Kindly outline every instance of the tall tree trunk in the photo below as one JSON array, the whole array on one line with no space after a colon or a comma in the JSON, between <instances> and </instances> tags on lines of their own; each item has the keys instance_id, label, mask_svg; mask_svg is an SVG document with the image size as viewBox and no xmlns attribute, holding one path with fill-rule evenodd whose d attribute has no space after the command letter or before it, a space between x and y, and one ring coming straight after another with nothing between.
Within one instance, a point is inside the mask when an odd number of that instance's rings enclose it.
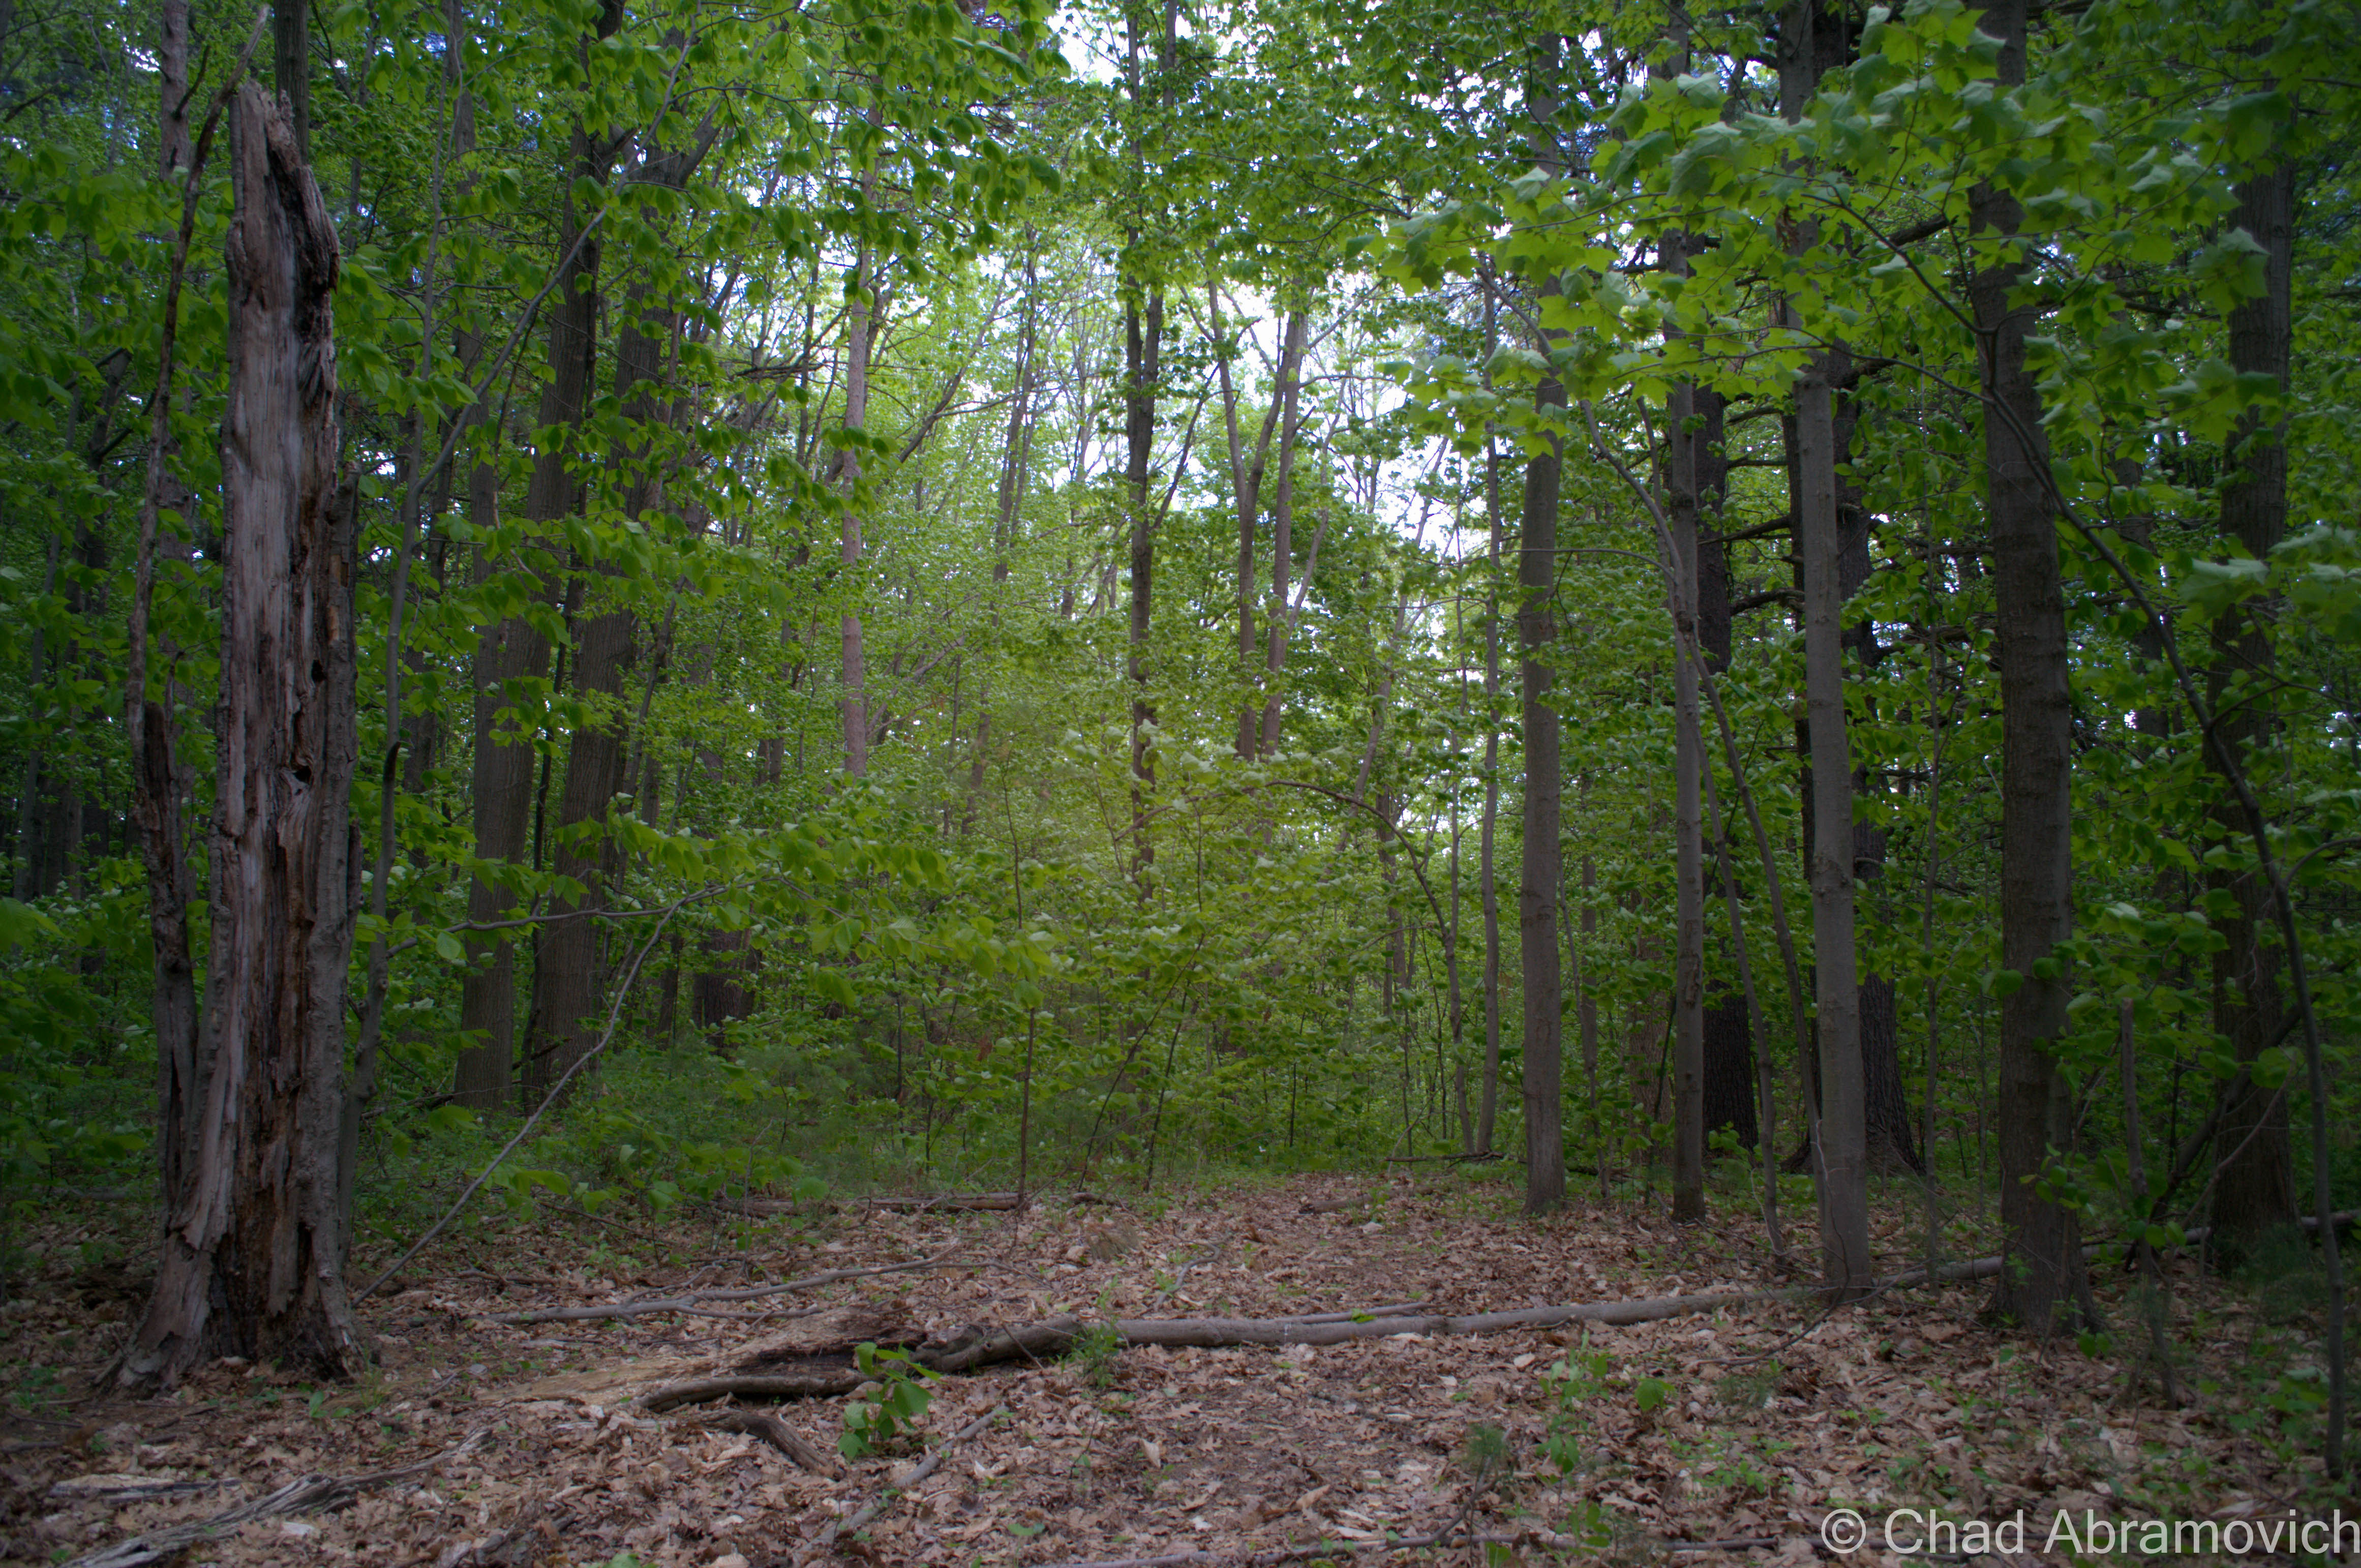
<instances>
[{"instance_id":1,"label":"tall tree trunk","mask_svg":"<svg viewBox=\"0 0 2361 1568\"><path fill-rule=\"evenodd\" d=\"M1816 1145L1824 1285L1840 1299L1868 1288L1872 1274L1868 1232L1862 1080L1853 902L1852 775L1845 716L1836 392L1849 372L1849 357L1839 345L1817 354L1796 388L1792 492L1804 583L1809 776L1808 862L1812 897L1818 1112ZM1825 69L1841 60L1840 32L1819 26L1817 0L1798 0L1783 19L1779 58L1782 113L1798 119ZM1807 225L1794 242L1801 247L1815 243Z\"/></svg>"},{"instance_id":2,"label":"tall tree trunk","mask_svg":"<svg viewBox=\"0 0 2361 1568\"><path fill-rule=\"evenodd\" d=\"M538 1091L562 1078L590 1049L605 1003L598 961L600 929L587 913L605 905L604 883L619 863L603 840L586 845L574 831L602 820L628 777L623 691L635 660L636 619L631 609L610 603L574 620L574 691L595 700L600 716L576 726L571 734L556 841L555 872L586 889L578 899L560 892L552 899L553 920L536 929L536 973L540 997L527 1080ZM625 418L645 433L640 444L618 455L624 518L637 521L661 501L659 423L681 404L662 398L663 360L678 322L671 309L650 302L661 285L643 282L631 289L615 340L614 393ZM668 153L651 148L638 183L678 192L693 173L702 155L696 147ZM589 591L611 591L617 575L602 562Z\"/></svg>"},{"instance_id":3,"label":"tall tree trunk","mask_svg":"<svg viewBox=\"0 0 2361 1568\"><path fill-rule=\"evenodd\" d=\"M2002 966L2022 981L2001 999L1997 1112L2004 1264L1995 1284L1994 1309L2038 1336L2053 1332L2059 1309L2086 1291L2074 1212L2043 1194L2037 1183L2052 1152L2071 1143L2073 1105L2068 1080L2056 1068L2052 1050L2065 1033L2071 987L2059 948L2071 936L2071 718L2062 578L2056 524L2041 476L2048 460L2038 389L2026 365L2026 340L2035 312L2008 299L2026 269L2023 260L1995 258L1971 279L1970 294L1980 344L1988 514L1993 543L1997 656L2003 708L2001 916ZM2002 42L1997 78L2001 87L2020 87L2026 79L2026 0L2005 0L1983 9L1978 26ZM2022 209L2007 192L1980 183L1969 198L1972 232L1988 246L2017 232Z\"/></svg>"},{"instance_id":4,"label":"tall tree trunk","mask_svg":"<svg viewBox=\"0 0 2361 1568\"><path fill-rule=\"evenodd\" d=\"M487 863L516 862L526 851L532 815L535 753L531 729L501 718L513 683L544 679L549 674L550 643L525 617L505 619L482 633L473 663L474 718L470 798L477 858ZM584 417L596 352L600 247L597 235L587 231L568 195L559 230L560 262L550 304L547 356L550 374L539 404L536 450L523 510L527 524L542 534L576 507L579 490L566 462ZM478 1110L498 1108L509 1091L515 1044L516 993L512 944L503 935L469 938L469 966L462 981L459 1027L467 1043L459 1055L455 1101ZM606 137L593 136L577 122L569 160L577 176L605 183L610 170ZM512 898L507 888L479 873L471 883L467 917L479 926L506 916ZM470 478L470 516L493 510L497 482L489 465L479 460ZM597 38L611 37L624 18L620 0L607 0L597 19Z\"/></svg>"},{"instance_id":5,"label":"tall tree trunk","mask_svg":"<svg viewBox=\"0 0 2361 1568\"><path fill-rule=\"evenodd\" d=\"M229 389L221 429L225 529L211 945L196 1104L179 1189L172 1192L155 1292L119 1375L135 1385L173 1381L200 1360L230 1353L333 1377L357 1371L367 1354L345 1292L336 1158L345 1042L344 1001L357 888L347 803L356 762L353 495L336 485L338 434L331 298L337 272L336 236L291 128L259 87L241 86L230 118L233 210L227 242Z\"/></svg>"},{"instance_id":6,"label":"tall tree trunk","mask_svg":"<svg viewBox=\"0 0 2361 1568\"><path fill-rule=\"evenodd\" d=\"M1675 620L1675 942L1673 1016L1674 1139L1672 1218L1676 1224L1699 1223L1706 1214L1704 1009L1704 901L1700 768L1703 762L1698 672L1688 652L1697 645L1695 615L1697 590L1699 491L1694 387L1681 381L1667 393L1664 477L1673 559L1669 561L1668 607ZM1677 0L1672 10L1673 48L1663 70L1673 74L1686 70L1687 15ZM1661 241L1661 260L1665 272L1686 276L1686 236L1676 233ZM1680 335L1668 320L1665 329L1668 343Z\"/></svg>"},{"instance_id":7,"label":"tall tree trunk","mask_svg":"<svg viewBox=\"0 0 2361 1568\"><path fill-rule=\"evenodd\" d=\"M1234 384L1216 280L1209 278L1207 288L1210 327L1224 411L1229 470L1238 526L1236 598L1238 607L1240 708L1235 750L1241 758L1252 760L1258 741L1259 708L1254 699L1258 650L1254 609L1257 595L1255 530L1272 437L1281 413L1282 399L1273 396L1250 459L1243 448L1238 414L1238 394ZM1295 373L1285 351L1289 343L1301 344L1301 335L1290 323L1284 334L1279 376L1283 383Z\"/></svg>"},{"instance_id":8,"label":"tall tree trunk","mask_svg":"<svg viewBox=\"0 0 2361 1568\"><path fill-rule=\"evenodd\" d=\"M1152 894L1153 848L1148 823L1148 800L1155 784L1152 735L1157 712L1149 694L1149 636L1152 618L1156 518L1149 500L1157 401L1159 389L1165 299L1159 283L1136 276L1126 280L1124 401L1126 457L1125 473L1128 515L1129 599L1126 675L1133 688L1130 733L1133 874L1137 895L1144 904ZM1137 14L1129 17L1126 81L1135 113L1152 98L1168 110L1173 100L1178 53L1178 0L1164 0L1156 46L1156 80L1152 87L1142 80ZM1140 236L1136 226L1126 235L1127 247L1137 247Z\"/></svg>"},{"instance_id":9,"label":"tall tree trunk","mask_svg":"<svg viewBox=\"0 0 2361 1568\"><path fill-rule=\"evenodd\" d=\"M861 515L852 499L862 473L858 447L847 446L839 452L837 476L847 499L840 514L840 561L852 601L840 619L841 718L846 775L862 777L868 769L869 727L862 621L860 613L860 565L863 549ZM845 429L857 433L864 430L869 400L876 296L871 247L864 242L860 250L848 312Z\"/></svg>"},{"instance_id":10,"label":"tall tree trunk","mask_svg":"<svg viewBox=\"0 0 2361 1568\"><path fill-rule=\"evenodd\" d=\"M1523 1042L1521 1072L1527 1167L1524 1211L1535 1215L1562 1206L1565 1193L1562 1120L1561 968L1556 935L1556 906L1560 880L1560 717L1551 705L1553 673L1546 657L1555 636L1554 597L1562 455L1554 434L1545 450L1528 460L1521 516L1519 626L1524 783L1520 904ZM1554 128L1563 38L1546 33L1539 42L1527 89L1536 166L1554 175L1562 169ZM1552 373L1536 388L1536 405L1545 410L1565 406L1565 389ZM1554 291L1554 278L1543 281L1543 291Z\"/></svg>"},{"instance_id":11,"label":"tall tree trunk","mask_svg":"<svg viewBox=\"0 0 2361 1568\"><path fill-rule=\"evenodd\" d=\"M2211 1211L2218 1242L2236 1250L2268 1228L2293 1223L2297 1212L2287 1097L2261 1088L2248 1077L2225 1085L2216 1146L2223 1153ZM2226 945L2213 956L2213 1030L2230 1040L2239 1064L2251 1064L2281 1036L2280 958L2268 881L2260 871L2211 871L2208 883L2230 891L2236 913L2214 923ZM2284 390L2290 372L2295 170L2291 160L2239 184L2236 221L2266 255L2264 295L2234 307L2228 322L2228 356L2235 372L2269 376ZM2274 742L2274 661L2269 606L2249 602L2234 607L2213 622L2208 687L2219 747L2242 758ZM2257 560L2266 559L2284 536L2287 509L2286 425L2249 418L2239 427L2235 473L2222 498L2222 530ZM2225 781L2218 786L2217 841L2244 848L2245 821ZM2220 773L2220 762L2208 751L2208 762Z\"/></svg>"},{"instance_id":12,"label":"tall tree trunk","mask_svg":"<svg viewBox=\"0 0 2361 1568\"><path fill-rule=\"evenodd\" d=\"M1693 394L1693 415L1698 426L1695 450L1699 545L1696 556L1695 611L1698 643L1708 673L1717 677L1730 667L1733 642L1727 544L1720 539L1728 470L1724 393L1702 385ZM1749 1009L1741 990L1722 983L1708 990L1702 1023L1703 1124L1707 1135L1727 1129L1746 1147L1755 1146L1760 1135L1756 1112L1754 1046ZM1706 869L1709 894L1735 891L1719 887L1731 859L1731 848L1724 842Z\"/></svg>"},{"instance_id":13,"label":"tall tree trunk","mask_svg":"<svg viewBox=\"0 0 2361 1568\"><path fill-rule=\"evenodd\" d=\"M171 471L170 411L174 400L181 300L200 193L200 152L192 145L161 170L169 179L185 165L181 215L164 297L156 378L148 404L148 449L138 523L133 599L126 630L126 726L130 791L129 826L137 841L145 872L151 958L151 1013L158 1058L157 1148L161 1198L168 1223L177 1218L192 1164L203 1154L210 1055L198 1003L188 913L192 880L179 813L189 778L177 755L173 680L168 664L157 700L149 696L150 619L161 513L169 506L185 509L185 490ZM174 1379L203 1350L193 1343L181 1347L181 1360L172 1361L162 1342L178 1329L186 1301L170 1302L157 1340L136 1339L115 1371L117 1380L134 1386ZM187 77L187 17L166 17L159 46L165 121L171 121ZM30 840L38 761L28 765L21 837ZM44 593L54 589L61 540L52 533ZM46 867L29 872L28 882L38 891ZM37 848L27 840L21 849L31 869Z\"/></svg>"},{"instance_id":14,"label":"tall tree trunk","mask_svg":"<svg viewBox=\"0 0 2361 1568\"><path fill-rule=\"evenodd\" d=\"M1484 935L1483 993L1485 1007L1485 1038L1477 1145L1478 1154L1492 1154L1501 1062L1501 1008L1499 996L1501 946L1496 854L1499 796L1499 740L1500 629L1499 585L1503 526L1499 455L1495 435L1487 428L1485 479L1488 522L1485 696L1484 795L1479 828L1479 889ZM1485 279L1487 364L1497 348L1497 300L1492 279Z\"/></svg>"},{"instance_id":15,"label":"tall tree trunk","mask_svg":"<svg viewBox=\"0 0 2361 1568\"><path fill-rule=\"evenodd\" d=\"M1144 306L1134 301L1126 307L1126 378L1123 390L1126 447L1126 486L1129 514L1129 598L1126 675L1132 685L1130 747L1134 877L1140 899L1149 897L1154 854L1147 821L1148 797L1155 784L1150 729L1157 717L1148 685L1156 520L1149 498L1164 304L1161 290L1149 291Z\"/></svg>"},{"instance_id":16,"label":"tall tree trunk","mask_svg":"<svg viewBox=\"0 0 2361 1568\"><path fill-rule=\"evenodd\" d=\"M1844 700L1833 442L1830 416L1832 355L1825 355L1797 387L1798 530L1805 541L1806 703L1811 736L1812 839L1810 852L1817 1056L1820 1089L1818 1156L1824 1280L1829 1290L1848 1294L1868 1288L1873 1267L1868 1246L1861 1052L1854 927L1850 767Z\"/></svg>"},{"instance_id":17,"label":"tall tree trunk","mask_svg":"<svg viewBox=\"0 0 2361 1568\"><path fill-rule=\"evenodd\" d=\"M1280 429L1272 520L1271 606L1269 609L1259 742L1260 755L1270 755L1278 751L1283 708L1281 684L1292 625L1290 586L1295 488L1294 461L1299 444L1301 372L1305 352L1309 312L1300 309L1290 313L1282 342L1275 395L1280 410Z\"/></svg>"}]
</instances>

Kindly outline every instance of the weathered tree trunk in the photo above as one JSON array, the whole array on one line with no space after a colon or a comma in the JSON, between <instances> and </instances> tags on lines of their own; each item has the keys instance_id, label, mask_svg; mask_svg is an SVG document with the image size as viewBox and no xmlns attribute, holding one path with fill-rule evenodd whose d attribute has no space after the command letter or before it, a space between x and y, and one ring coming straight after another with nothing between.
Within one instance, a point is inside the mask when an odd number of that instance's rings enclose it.
<instances>
[{"instance_id":1,"label":"weathered tree trunk","mask_svg":"<svg viewBox=\"0 0 2361 1568\"><path fill-rule=\"evenodd\" d=\"M2035 312L2008 300L2025 269L2023 261L1994 258L1971 279L1970 295L1981 348L1988 519L1993 541L1996 643L2003 707L2001 917L2002 965L2022 982L2001 999L1997 1111L2004 1267L1996 1277L1994 1309L2038 1336L2053 1332L2058 1310L2085 1291L2077 1221L2070 1209L2043 1196L2036 1185L2051 1152L2071 1142L2073 1102L2051 1052L2066 1029L2070 984L2059 947L2071 936L2071 718L2062 578L2056 525L2043 479L2048 455L2038 389L2026 365L2026 340ZM2026 73L2026 0L2004 0L1982 11L1980 28L2001 40L1998 84L2021 86ZM1981 184L1970 194L1972 231L1988 245L2016 232L2022 211L2012 194Z\"/></svg>"},{"instance_id":2,"label":"weathered tree trunk","mask_svg":"<svg viewBox=\"0 0 2361 1568\"><path fill-rule=\"evenodd\" d=\"M212 930L206 1003L185 1157L169 1210L155 1294L118 1375L135 1386L173 1381L200 1360L231 1353L332 1377L357 1371L366 1354L345 1292L336 1157L343 1082L344 1003L357 887L348 801L357 756L353 589L355 523L351 493L336 486L338 435L331 302L337 269L336 236L285 117L252 83L239 89L231 115L233 214L227 240L229 391L221 428L225 521Z\"/></svg>"},{"instance_id":3,"label":"weathered tree trunk","mask_svg":"<svg viewBox=\"0 0 2361 1568\"><path fill-rule=\"evenodd\" d=\"M535 754L530 728L500 720L511 682L546 678L550 666L550 644L530 620L522 616L506 619L483 632L473 663L474 715L470 797L477 857L486 862L515 862L526 853L532 816ZM568 450L584 417L596 353L600 248L597 235L587 232L568 196L559 231L560 266L549 305L548 361L550 371L537 414L539 437L523 510L527 524L543 532L578 504L578 486L567 467ZM455 1101L476 1109L497 1109L509 1092L515 1047L516 996L512 943L503 935L476 934L467 938L469 965L461 988L460 1032L469 1042L459 1055ZM604 183L610 172L605 141L576 125L571 160L577 175ZM511 891L479 874L471 883L467 917L476 924L496 921L509 914ZM470 512L490 511L498 482L489 464L478 463L470 478ZM599 10L596 36L603 40L620 27L623 8L612 0Z\"/></svg>"},{"instance_id":4,"label":"weathered tree trunk","mask_svg":"<svg viewBox=\"0 0 2361 1568\"><path fill-rule=\"evenodd\" d=\"M2287 1097L2244 1079L2225 1086L2216 1145L2222 1158L2211 1208L2216 1240L2235 1252L2267 1229L2294 1223L2297 1212ZM2213 924L2226 943L2213 958L2213 1025L2245 1066L2279 1040L2283 1017L2278 970L2281 960L2267 878L2260 872L2214 870L2208 883L2231 892L2236 913ZM2283 160L2278 169L2241 182L2236 222L2265 251L2266 292L2232 309L2228 325L2228 354L2235 371L2269 376L2284 389L2290 371L2294 164ZM2249 602L2234 607L2213 622L2209 694L2218 746L2244 759L2274 740L2275 653L2269 632L2271 607ZM2267 426L2251 418L2240 426L2235 472L2222 499L2222 530L2258 560L2266 559L2284 536L2287 510L2287 459L2284 420ZM2246 823L2224 778L2215 812L2218 841L2243 850ZM2220 761L2208 751L2208 763L2221 775Z\"/></svg>"}]
</instances>

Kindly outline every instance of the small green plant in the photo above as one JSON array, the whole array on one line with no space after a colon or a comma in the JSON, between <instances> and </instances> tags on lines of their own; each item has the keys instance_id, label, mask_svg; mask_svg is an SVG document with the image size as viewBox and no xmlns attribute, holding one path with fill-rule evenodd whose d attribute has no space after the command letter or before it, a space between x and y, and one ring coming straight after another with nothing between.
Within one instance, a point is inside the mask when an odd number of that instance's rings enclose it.
<instances>
[{"instance_id":1,"label":"small green plant","mask_svg":"<svg viewBox=\"0 0 2361 1568\"><path fill-rule=\"evenodd\" d=\"M1113 1385L1123 1343L1121 1336L1113 1320L1102 1320L1083 1326L1071 1342L1069 1354L1085 1381L1094 1387L1104 1389Z\"/></svg>"},{"instance_id":2,"label":"small green plant","mask_svg":"<svg viewBox=\"0 0 2361 1568\"><path fill-rule=\"evenodd\" d=\"M855 1348L856 1363L867 1379L845 1407L840 1449L846 1458L861 1458L879 1452L909 1431L930 1405L933 1395L924 1384L933 1374L899 1349L882 1349L867 1341Z\"/></svg>"}]
</instances>

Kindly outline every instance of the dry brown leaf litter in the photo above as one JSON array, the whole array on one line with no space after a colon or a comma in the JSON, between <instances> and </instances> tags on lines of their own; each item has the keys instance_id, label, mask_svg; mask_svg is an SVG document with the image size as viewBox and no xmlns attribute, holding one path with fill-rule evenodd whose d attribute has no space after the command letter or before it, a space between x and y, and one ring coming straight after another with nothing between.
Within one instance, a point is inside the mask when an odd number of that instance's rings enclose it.
<instances>
[{"instance_id":1,"label":"dry brown leaf litter","mask_svg":"<svg viewBox=\"0 0 2361 1568\"><path fill-rule=\"evenodd\" d=\"M919 1451L851 1462L840 1480L804 1472L756 1438L635 1412L630 1396L659 1382L831 1339L1014 1326L1048 1316L1275 1316L1418 1299L1452 1313L1777 1284L1750 1223L1688 1234L1625 1209L1579 1210L1539 1225L1513 1218L1505 1190L1433 1174L1396 1179L1377 1201L1333 1178L1179 1200L1161 1217L1050 1200L1029 1214L878 1212L678 1228L674 1249L705 1262L616 1277L566 1266L588 1244L564 1226L450 1246L404 1290L365 1310L385 1358L375 1378L324 1394L250 1368L218 1365L158 1402L84 1398L10 1421L0 1465L0 1560L46 1562L221 1509L302 1475L391 1469L490 1429L479 1449L335 1513L249 1524L186 1560L214 1563L605 1564L625 1552L641 1563L770 1567L822 1557L824 1533L910 1475ZM2316 1478L2316 1460L2286 1460L2222 1392L2182 1412L2125 1393L2135 1314L2116 1303L2114 1359L2024 1344L1978 1322L1979 1289L1904 1291L1832 1316L1776 1300L1711 1319L1469 1338L1404 1337L1280 1350L1143 1350L941 1378L925 1428L938 1436L1006 1409L840 1551L882 1563L1029 1564L1207 1552L1222 1557L1325 1540L1366 1547L1466 1521L1480 1531L1589 1519L1601 1561L1661 1561L1669 1543L1769 1538L1773 1548L1681 1553L1683 1563L1814 1559L1823 1509L1940 1505L1958 1518L2169 1504L2180 1514L2280 1508ZM847 1282L747 1310L522 1328L485 1323L488 1312L598 1302L930 1255L959 1245L974 1268ZM3 1317L11 1363L59 1362L60 1334L74 1336L81 1386L126 1331L137 1281L81 1276L42 1281ZM2199 1379L2254 1353L2262 1326L2223 1287L2179 1270L2180 1344ZM841 1402L807 1399L771 1408L816 1446L833 1449ZM1883 1240L1888 1268L1911 1260L1911 1221L1898 1212ZM1579 1398L1566 1399L1548 1374L1573 1350ZM1664 1386L1662 1407L1643 1411L1633 1385L1645 1376Z\"/></svg>"}]
</instances>

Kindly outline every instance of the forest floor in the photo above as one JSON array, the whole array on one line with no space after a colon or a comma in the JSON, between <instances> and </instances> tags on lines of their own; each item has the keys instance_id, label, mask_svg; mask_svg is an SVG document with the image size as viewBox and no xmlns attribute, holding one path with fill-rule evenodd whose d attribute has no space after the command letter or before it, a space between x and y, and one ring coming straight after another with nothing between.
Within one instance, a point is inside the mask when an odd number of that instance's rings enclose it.
<instances>
[{"instance_id":1,"label":"forest floor","mask_svg":"<svg viewBox=\"0 0 2361 1568\"><path fill-rule=\"evenodd\" d=\"M383 1360L361 1383L314 1388L256 1367L214 1365L170 1397L142 1403L92 1393L91 1378L127 1332L144 1285L132 1269L59 1269L21 1283L0 1321L8 1390L0 1424L0 1560L54 1563L258 1497L301 1475L377 1473L478 1444L329 1511L246 1522L189 1553L190 1563L653 1564L765 1568L850 1552L873 1563L1059 1563L1156 1558L1244 1563L1327 1541L1332 1562L1474 1562L1477 1545L1402 1552L1383 1543L1461 1526L1496 1540L1492 1562L1820 1562L1828 1510L1939 1509L1955 1521L2025 1519L2025 1550L1970 1561L2047 1563L2053 1516L2262 1520L2324 1510L2305 1301L2172 1269L2171 1340L2191 1402L2178 1409L2133 1382L2143 1320L2119 1273L2096 1279L2113 1336L2036 1344L1980 1321L1985 1286L1898 1290L1830 1314L1796 1297L1631 1327L1365 1339L1316 1349L1097 1349L940 1377L921 1431L935 1444L997 1410L906 1496L917 1443L813 1475L755 1439L635 1409L631 1397L825 1320L924 1333L1049 1317L1280 1316L1418 1300L1454 1313L1784 1285L1736 1193L1720 1193L1722 1223L1680 1232L1629 1205L1585 1204L1539 1224L1517 1218L1513 1186L1445 1167L1384 1179L1323 1176L1193 1192L1137 1207L1048 1196L1030 1212L915 1213L843 1205L766 1220L544 1216L439 1245L363 1310ZM935 1256L955 1250L963 1266L873 1277L761 1301L605 1321L497 1326L488 1313L597 1304ZM1901 1187L1879 1218L1882 1272L1916 1261L1921 1223ZM769 1406L831 1453L843 1431L840 1398ZM831 1549L827 1528L883 1497L875 1521ZM1873 1537L1861 1563L1904 1561Z\"/></svg>"}]
</instances>

